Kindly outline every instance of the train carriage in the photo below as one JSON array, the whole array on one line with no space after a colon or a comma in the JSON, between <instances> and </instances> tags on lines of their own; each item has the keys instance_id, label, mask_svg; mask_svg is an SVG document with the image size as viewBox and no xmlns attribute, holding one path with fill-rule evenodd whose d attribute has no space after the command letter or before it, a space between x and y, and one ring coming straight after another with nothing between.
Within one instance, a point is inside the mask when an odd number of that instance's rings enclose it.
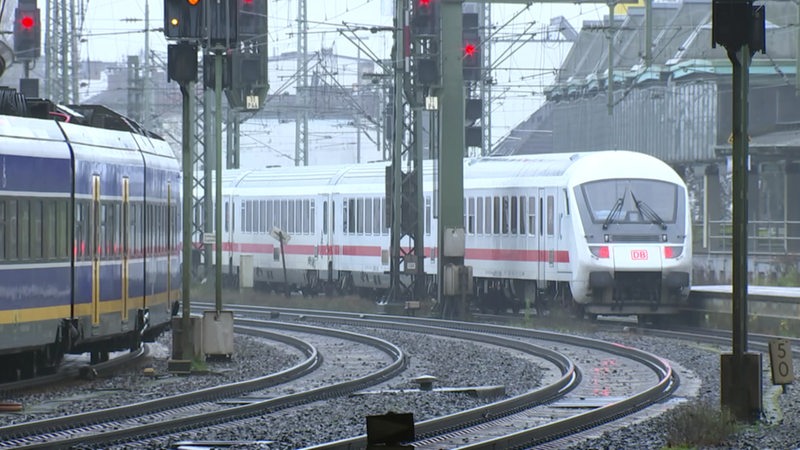
<instances>
[{"instance_id":1,"label":"train carriage","mask_svg":"<svg viewBox=\"0 0 800 450\"><path fill-rule=\"evenodd\" d=\"M527 302L541 308L555 300L589 314L673 314L690 293L691 241L687 190L681 178L667 165L647 155L625 150L576 154L553 154L465 160L464 197L465 263L473 267L476 305L494 310L519 309ZM362 165L271 169L236 172L223 188L231 204L232 220L241 219L240 226L231 228L227 243L229 272L236 275L242 255L254 254L254 280L282 290L284 261L289 285L315 291L324 286L379 296L388 286L390 232L385 199L385 162ZM433 286L437 252L435 236L437 214L433 168L424 166L422 218L424 223L425 267L429 285ZM285 259L277 252L278 241L268 236L274 228L290 232L291 241L285 244Z\"/></svg>"},{"instance_id":2,"label":"train carriage","mask_svg":"<svg viewBox=\"0 0 800 450\"><path fill-rule=\"evenodd\" d=\"M44 101L37 101L37 118L0 115L0 159L3 165L3 181L0 187L0 337L0 357L9 377L29 376L44 368L55 368L64 353L91 353L93 361L105 359L110 351L137 347L142 339L151 339L168 326L174 311L172 300L179 298L180 258L179 245L180 173L176 159L166 143L105 108L94 106L60 107Z\"/></svg>"}]
</instances>

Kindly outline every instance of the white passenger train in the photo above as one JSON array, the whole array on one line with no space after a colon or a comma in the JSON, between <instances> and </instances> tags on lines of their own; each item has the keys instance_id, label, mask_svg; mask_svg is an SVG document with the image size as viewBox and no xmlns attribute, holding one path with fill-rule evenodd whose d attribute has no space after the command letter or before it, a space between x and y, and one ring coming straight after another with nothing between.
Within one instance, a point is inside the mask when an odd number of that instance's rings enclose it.
<instances>
[{"instance_id":1,"label":"white passenger train","mask_svg":"<svg viewBox=\"0 0 800 450\"><path fill-rule=\"evenodd\" d=\"M673 314L689 294L691 282L691 227L686 185L674 170L652 156L628 151L604 151L587 153L492 157L464 161L465 264L473 267L476 305L493 310L518 309L528 300L540 307L554 300L591 314ZM385 162L359 165L273 168L227 171L223 177L224 215L224 272L238 280L241 270L252 270L254 285L283 291L287 286L308 293L334 289L376 294L388 288L390 234L385 211ZM435 282L437 209L433 167L424 165L424 221L425 269L430 286ZM288 235L282 258L276 229Z\"/></svg>"}]
</instances>

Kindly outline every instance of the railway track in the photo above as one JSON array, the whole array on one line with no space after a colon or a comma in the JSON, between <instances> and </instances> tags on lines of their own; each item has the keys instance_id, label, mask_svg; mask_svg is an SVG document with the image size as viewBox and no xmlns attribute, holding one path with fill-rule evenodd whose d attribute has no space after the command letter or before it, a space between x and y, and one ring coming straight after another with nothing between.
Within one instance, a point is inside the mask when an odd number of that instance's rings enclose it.
<instances>
[{"instance_id":1,"label":"railway track","mask_svg":"<svg viewBox=\"0 0 800 450\"><path fill-rule=\"evenodd\" d=\"M294 311L286 309L242 307L238 313L262 313L280 311L281 316L293 316L315 322L361 327L392 328L404 331L450 336L465 339L479 339L496 345L519 350L544 349L555 366L562 371L562 378L540 389L469 410L421 422L415 425L416 439L411 444L417 449L464 448L522 448L547 442L625 416L667 398L677 387L677 376L665 361L648 353L610 343L574 336L493 325L401 317L372 316L344 313L322 313L315 311ZM314 449L349 449L367 447L366 435L310 447ZM625 373L625 379L617 383L613 379ZM602 389L614 391L614 396Z\"/></svg>"},{"instance_id":2,"label":"railway track","mask_svg":"<svg viewBox=\"0 0 800 450\"><path fill-rule=\"evenodd\" d=\"M157 436L277 410L304 402L322 399L359 389L391 376L403 368L404 360L402 351L389 343L373 337L335 330L326 330L306 325L277 324L260 321L259 328L253 327L254 321L250 326L237 324L236 331L286 343L295 347L305 355L305 359L292 368L259 378L150 401L87 413L19 424L0 428L0 448L69 448L75 446L99 446L141 439L147 436ZM389 362L363 376L295 394L286 394L260 401L258 395L247 401L246 395L272 387L290 384L317 370L323 363L320 353L315 346L295 337L287 336L288 330L305 335L324 335L338 343L349 342L371 347L385 355ZM357 353L352 362L354 370L363 365L363 353ZM281 333L265 331L264 326L280 329Z\"/></svg>"},{"instance_id":3,"label":"railway track","mask_svg":"<svg viewBox=\"0 0 800 450\"><path fill-rule=\"evenodd\" d=\"M148 344L143 344L137 351L121 352L103 362L92 364L79 360L68 361L61 365L56 373L36 376L32 378L0 383L0 395L8 395L19 392L65 382L76 378L91 379L95 377L102 377L136 364L148 356L149 348Z\"/></svg>"}]
</instances>

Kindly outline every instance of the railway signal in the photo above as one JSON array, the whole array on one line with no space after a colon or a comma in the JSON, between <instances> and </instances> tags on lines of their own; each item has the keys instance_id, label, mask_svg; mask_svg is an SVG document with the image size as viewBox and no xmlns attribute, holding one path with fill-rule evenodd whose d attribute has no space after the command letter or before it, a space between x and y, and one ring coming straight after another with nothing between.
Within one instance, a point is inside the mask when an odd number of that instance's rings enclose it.
<instances>
[{"instance_id":1,"label":"railway signal","mask_svg":"<svg viewBox=\"0 0 800 450\"><path fill-rule=\"evenodd\" d=\"M412 9L410 25L411 38L413 42L414 70L416 81L419 85L426 87L440 85L440 56L439 52L440 44L441 23L439 15L439 0L416 0Z\"/></svg>"},{"instance_id":2,"label":"railway signal","mask_svg":"<svg viewBox=\"0 0 800 450\"><path fill-rule=\"evenodd\" d=\"M204 35L204 9L205 5L203 0L164 0L164 34L167 39L196 40L202 39Z\"/></svg>"},{"instance_id":3,"label":"railway signal","mask_svg":"<svg viewBox=\"0 0 800 450\"><path fill-rule=\"evenodd\" d=\"M464 81L477 81L481 79L481 75L482 57L480 49L480 37L478 27L479 22L477 13L462 13L462 32L463 52L462 56L463 72L463 77Z\"/></svg>"},{"instance_id":4,"label":"railway signal","mask_svg":"<svg viewBox=\"0 0 800 450\"><path fill-rule=\"evenodd\" d=\"M14 40L14 50L15 58L19 60L32 60L38 58L41 53L41 34L40 11L37 7L35 0L21 0L18 7L15 11L15 18L13 34Z\"/></svg>"}]
</instances>

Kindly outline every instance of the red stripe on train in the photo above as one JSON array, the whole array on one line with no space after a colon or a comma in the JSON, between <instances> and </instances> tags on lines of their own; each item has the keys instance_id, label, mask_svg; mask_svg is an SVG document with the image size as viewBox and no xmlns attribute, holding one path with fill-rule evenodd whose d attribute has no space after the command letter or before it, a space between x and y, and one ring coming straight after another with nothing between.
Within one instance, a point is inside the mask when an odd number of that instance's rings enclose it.
<instances>
[{"instance_id":1,"label":"red stripe on train","mask_svg":"<svg viewBox=\"0 0 800 450\"><path fill-rule=\"evenodd\" d=\"M550 254L552 253L554 263L569 263L569 253L565 251L531 250L505 249L465 249L465 259L480 260L524 261L531 262L546 262L550 261Z\"/></svg>"},{"instance_id":2,"label":"red stripe on train","mask_svg":"<svg viewBox=\"0 0 800 450\"><path fill-rule=\"evenodd\" d=\"M495 249L467 248L465 252L465 258L472 260L532 262L549 262L552 254L553 263L568 263L570 260L568 251L527 250L511 249ZM379 246L362 246L354 245L332 246L322 245L317 247L319 256L341 255L346 256L381 257L383 249ZM273 253L278 246L273 244L239 243L224 242L223 251L229 251L247 253ZM291 255L315 255L315 245L300 244L296 245L286 244L284 248L285 253ZM425 247L425 258L431 258L431 247Z\"/></svg>"}]
</instances>

